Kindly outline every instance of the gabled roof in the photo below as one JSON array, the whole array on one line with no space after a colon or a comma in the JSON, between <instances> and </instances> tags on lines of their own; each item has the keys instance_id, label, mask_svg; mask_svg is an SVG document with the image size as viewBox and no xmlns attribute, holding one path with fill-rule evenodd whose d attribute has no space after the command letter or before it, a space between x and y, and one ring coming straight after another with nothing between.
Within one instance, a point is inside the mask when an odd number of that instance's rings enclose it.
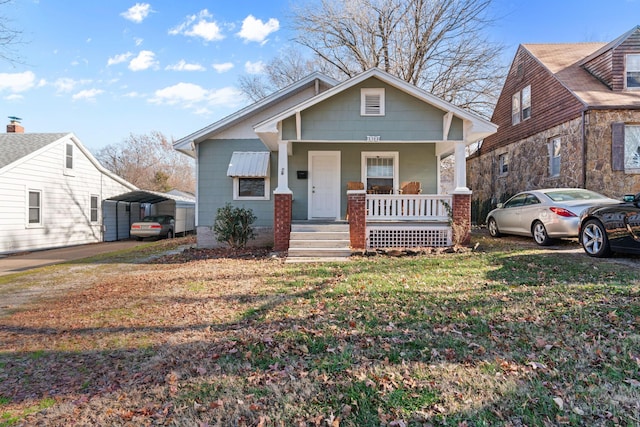
<instances>
[{"instance_id":1,"label":"gabled roof","mask_svg":"<svg viewBox=\"0 0 640 427\"><path fill-rule=\"evenodd\" d=\"M254 126L254 130L266 145L272 149L276 149L276 144L279 122L350 88L372 77L376 78L424 102L434 106L463 120L465 127L466 142L473 143L497 131L497 126L489 121L439 98L424 90L378 68L372 68L341 83L322 93L280 113L273 117Z\"/></svg>"},{"instance_id":2,"label":"gabled roof","mask_svg":"<svg viewBox=\"0 0 640 427\"><path fill-rule=\"evenodd\" d=\"M271 106L278 103L283 99L291 96L315 84L316 80L323 82L326 86L334 86L339 83L334 79L323 74L316 72L298 81L293 84L274 93L216 122L178 140L173 144L174 148L187 154L193 156L194 145L236 124L250 116Z\"/></svg>"},{"instance_id":3,"label":"gabled roof","mask_svg":"<svg viewBox=\"0 0 640 427\"><path fill-rule=\"evenodd\" d=\"M580 65L583 65L595 58L606 52L616 48L619 46L636 31L640 29L640 25L634 27L630 30L613 41L605 45L599 49L583 59L580 63Z\"/></svg>"},{"instance_id":4,"label":"gabled roof","mask_svg":"<svg viewBox=\"0 0 640 427\"><path fill-rule=\"evenodd\" d=\"M36 156L42 151L46 150L50 146L62 140L67 140L72 141L97 169L99 171L114 180L131 189L137 189L137 187L103 167L97 160L84 146L76 136L72 133L9 133L5 134L0 134L0 174L9 169Z\"/></svg>"},{"instance_id":5,"label":"gabled roof","mask_svg":"<svg viewBox=\"0 0 640 427\"><path fill-rule=\"evenodd\" d=\"M13 133L0 134L0 169L54 142L55 142L68 135L67 133L39 133L35 134Z\"/></svg>"},{"instance_id":6,"label":"gabled roof","mask_svg":"<svg viewBox=\"0 0 640 427\"><path fill-rule=\"evenodd\" d=\"M640 91L613 91L605 84L599 80L583 67L584 64L621 44L634 32L640 30L640 26L634 28L612 42L608 43L575 43L553 44L526 44L520 45L535 59L556 79L587 107L598 108L640 108Z\"/></svg>"}]
</instances>

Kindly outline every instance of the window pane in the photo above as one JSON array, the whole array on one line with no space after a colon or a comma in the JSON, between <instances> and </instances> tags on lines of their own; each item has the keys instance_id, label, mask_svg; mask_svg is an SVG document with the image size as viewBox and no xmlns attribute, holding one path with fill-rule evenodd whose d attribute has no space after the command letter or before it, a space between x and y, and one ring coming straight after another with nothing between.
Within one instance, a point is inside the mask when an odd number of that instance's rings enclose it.
<instances>
[{"instance_id":1,"label":"window pane","mask_svg":"<svg viewBox=\"0 0 640 427\"><path fill-rule=\"evenodd\" d=\"M38 192L29 192L29 206L32 207L39 207L40 205L40 193Z\"/></svg>"},{"instance_id":2,"label":"window pane","mask_svg":"<svg viewBox=\"0 0 640 427\"><path fill-rule=\"evenodd\" d=\"M28 222L31 224L36 224L40 223L40 192L29 192L28 199L29 197L28 218Z\"/></svg>"},{"instance_id":3,"label":"window pane","mask_svg":"<svg viewBox=\"0 0 640 427\"><path fill-rule=\"evenodd\" d=\"M502 175L507 173L508 171L508 155L506 154L501 154L499 157L499 174Z\"/></svg>"},{"instance_id":4,"label":"window pane","mask_svg":"<svg viewBox=\"0 0 640 427\"><path fill-rule=\"evenodd\" d=\"M516 92L512 97L512 124L516 124L520 122L520 92Z\"/></svg>"},{"instance_id":5,"label":"window pane","mask_svg":"<svg viewBox=\"0 0 640 427\"><path fill-rule=\"evenodd\" d=\"M626 56L627 88L640 88L640 55L636 54L630 54Z\"/></svg>"},{"instance_id":6,"label":"window pane","mask_svg":"<svg viewBox=\"0 0 640 427\"><path fill-rule=\"evenodd\" d=\"M367 177L393 177L393 158L367 158Z\"/></svg>"},{"instance_id":7,"label":"window pane","mask_svg":"<svg viewBox=\"0 0 640 427\"><path fill-rule=\"evenodd\" d=\"M67 143L66 148L66 168L68 169L72 169L73 167L73 145Z\"/></svg>"},{"instance_id":8,"label":"window pane","mask_svg":"<svg viewBox=\"0 0 640 427\"><path fill-rule=\"evenodd\" d=\"M238 178L238 183L239 187L238 192L239 197L265 197L265 178Z\"/></svg>"},{"instance_id":9,"label":"window pane","mask_svg":"<svg viewBox=\"0 0 640 427\"><path fill-rule=\"evenodd\" d=\"M91 202L90 219L93 223L94 222L98 221L98 199L95 195L91 197Z\"/></svg>"},{"instance_id":10,"label":"window pane","mask_svg":"<svg viewBox=\"0 0 640 427\"><path fill-rule=\"evenodd\" d=\"M640 168L640 126L625 126L625 169L636 169Z\"/></svg>"},{"instance_id":11,"label":"window pane","mask_svg":"<svg viewBox=\"0 0 640 427\"><path fill-rule=\"evenodd\" d=\"M531 88L532 87L528 86L522 90L522 118L523 120L529 118L531 114Z\"/></svg>"}]
</instances>

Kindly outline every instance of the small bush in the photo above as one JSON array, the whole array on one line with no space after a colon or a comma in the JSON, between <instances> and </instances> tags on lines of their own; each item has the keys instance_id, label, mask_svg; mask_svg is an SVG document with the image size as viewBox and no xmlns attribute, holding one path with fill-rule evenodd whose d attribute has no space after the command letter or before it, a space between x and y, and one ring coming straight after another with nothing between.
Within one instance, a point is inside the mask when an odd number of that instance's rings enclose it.
<instances>
[{"instance_id":1,"label":"small bush","mask_svg":"<svg viewBox=\"0 0 640 427\"><path fill-rule=\"evenodd\" d=\"M251 209L233 207L228 202L225 206L218 209L215 221L212 230L216 233L218 241L225 242L234 249L244 248L249 240L255 237L254 231L251 225L255 222L256 217Z\"/></svg>"}]
</instances>

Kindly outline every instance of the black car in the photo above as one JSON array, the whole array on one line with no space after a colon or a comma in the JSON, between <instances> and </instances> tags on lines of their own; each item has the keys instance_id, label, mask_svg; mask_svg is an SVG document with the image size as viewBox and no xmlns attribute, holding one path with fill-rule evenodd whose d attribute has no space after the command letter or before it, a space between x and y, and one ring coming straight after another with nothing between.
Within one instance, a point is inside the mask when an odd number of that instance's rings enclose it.
<instances>
[{"instance_id":1,"label":"black car","mask_svg":"<svg viewBox=\"0 0 640 427\"><path fill-rule=\"evenodd\" d=\"M591 207L583 212L580 219L579 234L579 240L588 255L594 257L608 257L614 252L622 252L640 254L640 192L634 196L630 195L624 196L623 202L615 205L602 205Z\"/></svg>"}]
</instances>

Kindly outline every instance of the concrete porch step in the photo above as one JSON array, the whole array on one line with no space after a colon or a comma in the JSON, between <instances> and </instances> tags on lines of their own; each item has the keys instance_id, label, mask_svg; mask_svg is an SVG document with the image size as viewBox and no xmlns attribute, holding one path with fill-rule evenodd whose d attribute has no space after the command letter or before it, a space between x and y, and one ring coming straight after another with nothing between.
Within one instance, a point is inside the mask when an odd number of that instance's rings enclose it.
<instances>
[{"instance_id":1,"label":"concrete porch step","mask_svg":"<svg viewBox=\"0 0 640 427\"><path fill-rule=\"evenodd\" d=\"M350 243L349 239L291 239L289 247L292 248L349 248Z\"/></svg>"},{"instance_id":2,"label":"concrete porch step","mask_svg":"<svg viewBox=\"0 0 640 427\"><path fill-rule=\"evenodd\" d=\"M334 261L345 261L351 256L349 229L348 223L319 223L307 222L305 223L292 223L288 254L286 262L311 262Z\"/></svg>"}]
</instances>

